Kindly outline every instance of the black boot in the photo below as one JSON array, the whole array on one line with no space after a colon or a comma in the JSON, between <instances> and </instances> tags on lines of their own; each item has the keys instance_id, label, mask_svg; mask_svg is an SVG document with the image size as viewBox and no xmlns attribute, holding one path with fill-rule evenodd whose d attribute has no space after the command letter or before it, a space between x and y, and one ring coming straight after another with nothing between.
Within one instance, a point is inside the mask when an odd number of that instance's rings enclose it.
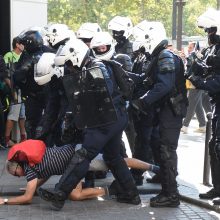
<instances>
[{"instance_id":1,"label":"black boot","mask_svg":"<svg viewBox=\"0 0 220 220\"><path fill-rule=\"evenodd\" d=\"M138 191L131 174L124 160L122 159L117 159L119 160L112 161L112 162L108 164L111 171L115 178L118 182L122 190L121 192L117 194L117 201L123 203L127 203L134 204L136 205L141 203L141 199L140 199Z\"/></svg>"},{"instance_id":2,"label":"black boot","mask_svg":"<svg viewBox=\"0 0 220 220\"><path fill-rule=\"evenodd\" d=\"M150 206L153 207L178 207L180 204L179 194L178 193L170 194L160 193L160 194L150 199Z\"/></svg>"},{"instance_id":3,"label":"black boot","mask_svg":"<svg viewBox=\"0 0 220 220\"><path fill-rule=\"evenodd\" d=\"M214 205L220 205L220 199L214 199L213 202Z\"/></svg>"},{"instance_id":4,"label":"black boot","mask_svg":"<svg viewBox=\"0 0 220 220\"><path fill-rule=\"evenodd\" d=\"M220 197L220 193L215 190L215 188L212 188L212 189L205 193L200 193L199 196L201 199L213 199L217 197Z\"/></svg>"},{"instance_id":5,"label":"black boot","mask_svg":"<svg viewBox=\"0 0 220 220\"><path fill-rule=\"evenodd\" d=\"M108 193L111 197L113 195L118 196L119 194L123 194L124 192L124 191L121 187L117 180L114 180L110 185L108 188Z\"/></svg>"},{"instance_id":6,"label":"black boot","mask_svg":"<svg viewBox=\"0 0 220 220\"><path fill-rule=\"evenodd\" d=\"M50 189L48 189L38 188L37 191L38 194L40 198L41 198L46 201L50 201L51 203L51 208L54 210L58 211L62 209L65 203L66 198L67 196L61 191L57 191Z\"/></svg>"}]
</instances>

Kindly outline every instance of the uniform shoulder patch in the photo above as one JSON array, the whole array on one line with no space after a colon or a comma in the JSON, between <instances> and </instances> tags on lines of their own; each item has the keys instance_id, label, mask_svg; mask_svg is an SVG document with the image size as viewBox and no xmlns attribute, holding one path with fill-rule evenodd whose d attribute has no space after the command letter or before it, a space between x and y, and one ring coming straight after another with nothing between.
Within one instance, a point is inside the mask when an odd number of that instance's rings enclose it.
<instances>
[{"instance_id":1,"label":"uniform shoulder patch","mask_svg":"<svg viewBox=\"0 0 220 220\"><path fill-rule=\"evenodd\" d=\"M158 62L158 67L160 72L163 73L171 72L175 71L175 65L174 56L172 52L167 50L163 50L159 55Z\"/></svg>"}]
</instances>

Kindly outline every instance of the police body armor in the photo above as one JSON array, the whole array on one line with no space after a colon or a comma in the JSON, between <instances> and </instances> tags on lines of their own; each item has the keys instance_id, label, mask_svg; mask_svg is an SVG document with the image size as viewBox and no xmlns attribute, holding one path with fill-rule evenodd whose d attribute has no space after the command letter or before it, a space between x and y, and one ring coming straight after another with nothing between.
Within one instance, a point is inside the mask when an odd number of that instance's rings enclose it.
<instances>
[{"instance_id":1,"label":"police body armor","mask_svg":"<svg viewBox=\"0 0 220 220\"><path fill-rule=\"evenodd\" d=\"M133 54L132 44L127 38L126 40L119 43L115 46L116 55L117 54L126 54L130 56L131 58L133 57L132 52Z\"/></svg>"},{"instance_id":2,"label":"police body armor","mask_svg":"<svg viewBox=\"0 0 220 220\"><path fill-rule=\"evenodd\" d=\"M32 96L37 97L39 93L41 93L43 87L38 85L35 81L34 78L34 66L39 60L43 52L41 51L39 51L31 55L26 52L23 52L17 64L17 67L13 76L15 84L21 89L22 95L23 96Z\"/></svg>"},{"instance_id":3,"label":"police body armor","mask_svg":"<svg viewBox=\"0 0 220 220\"><path fill-rule=\"evenodd\" d=\"M102 63L92 60L90 64L86 66L88 69L83 70L80 72L74 72L70 74L63 77L63 82L65 90L70 106L72 106L75 124L78 129L91 128L103 126L110 124L116 121L117 117L115 109L113 104L112 99L107 88L107 85L104 77L101 68Z\"/></svg>"},{"instance_id":4,"label":"police body armor","mask_svg":"<svg viewBox=\"0 0 220 220\"><path fill-rule=\"evenodd\" d=\"M220 44L216 44L209 47L203 51L204 56L203 56L202 60L206 62L207 65L211 67L209 70L209 73L207 77L207 80L215 80L215 78L220 76ZM214 94L209 92L209 96L211 97L212 102L216 103L220 103L220 92L218 92ZM209 56L211 56L214 55L214 58L211 63L209 60Z\"/></svg>"}]
</instances>

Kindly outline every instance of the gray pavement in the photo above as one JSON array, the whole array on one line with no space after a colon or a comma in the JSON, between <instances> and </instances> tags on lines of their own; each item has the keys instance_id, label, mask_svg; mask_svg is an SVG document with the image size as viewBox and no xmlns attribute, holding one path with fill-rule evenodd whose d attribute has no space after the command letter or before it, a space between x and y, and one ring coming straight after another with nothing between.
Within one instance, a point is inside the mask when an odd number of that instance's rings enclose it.
<instances>
[{"instance_id":1,"label":"gray pavement","mask_svg":"<svg viewBox=\"0 0 220 220\"><path fill-rule=\"evenodd\" d=\"M198 194L211 189L202 184L203 165L204 157L204 134L199 134L192 131L197 127L197 122L193 120L188 134L181 134L179 143L178 152L179 162L178 167L179 173L178 180L181 197L181 205L177 208L153 208L149 207L149 199L160 191L160 184L149 184L144 181L144 186L138 187L141 195L142 204L137 206L122 204L110 199L105 198L101 198L78 202L67 201L63 209L59 212L51 211L49 203L43 201L37 196L35 196L31 205L19 205L15 206L5 205L0 206L0 219L15 219L13 220L24 219L36 220L39 219L80 219L84 219L88 220L93 219L102 219L106 220L111 219L148 219L157 220L196 219L202 219L206 220L211 219L220 219L220 207L212 205L211 201L203 200L199 199ZM6 173L5 168L5 162L7 155L7 151L0 150L0 196L6 197L23 194L18 188L24 187L26 183L25 179L14 177ZM54 176L45 184L45 188L52 188L59 178L60 177ZM95 185L100 186L109 184L112 180L111 173L106 180L97 180ZM150 174L146 172L146 177Z\"/></svg>"}]
</instances>

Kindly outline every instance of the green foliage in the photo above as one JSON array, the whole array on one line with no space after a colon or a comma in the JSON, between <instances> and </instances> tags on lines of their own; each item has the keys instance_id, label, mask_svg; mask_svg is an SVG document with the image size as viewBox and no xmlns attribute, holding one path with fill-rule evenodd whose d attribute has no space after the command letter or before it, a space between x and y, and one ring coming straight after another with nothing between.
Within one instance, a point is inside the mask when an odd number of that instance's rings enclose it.
<instances>
[{"instance_id":1,"label":"green foliage","mask_svg":"<svg viewBox=\"0 0 220 220\"><path fill-rule=\"evenodd\" d=\"M48 22L64 23L71 27L75 32L83 22L97 22L101 26L103 30L107 30L108 23L114 16L118 15L125 16L129 16L132 20L134 24L136 24L145 19L151 21L161 21L164 25L166 29L168 36L171 36L172 26L172 8L173 0L104 0L48 0ZM188 0L183 10L183 33L188 36L193 35L197 35L203 32L196 27L196 20L208 7L212 7L216 8L217 2L219 0L194 0L192 1Z\"/></svg>"}]
</instances>

